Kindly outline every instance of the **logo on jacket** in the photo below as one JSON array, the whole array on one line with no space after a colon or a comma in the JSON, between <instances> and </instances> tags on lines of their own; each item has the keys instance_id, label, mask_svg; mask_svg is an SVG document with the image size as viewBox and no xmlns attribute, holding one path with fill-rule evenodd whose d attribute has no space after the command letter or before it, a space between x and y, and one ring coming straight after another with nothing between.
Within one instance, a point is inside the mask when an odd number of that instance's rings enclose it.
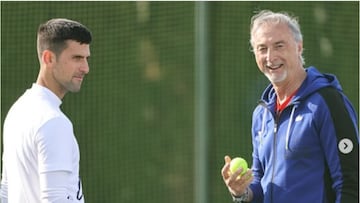
<instances>
[{"instance_id":1,"label":"logo on jacket","mask_svg":"<svg viewBox=\"0 0 360 203\"><path fill-rule=\"evenodd\" d=\"M302 115L298 115L295 120L297 122L302 120L303 118L303 116Z\"/></svg>"}]
</instances>

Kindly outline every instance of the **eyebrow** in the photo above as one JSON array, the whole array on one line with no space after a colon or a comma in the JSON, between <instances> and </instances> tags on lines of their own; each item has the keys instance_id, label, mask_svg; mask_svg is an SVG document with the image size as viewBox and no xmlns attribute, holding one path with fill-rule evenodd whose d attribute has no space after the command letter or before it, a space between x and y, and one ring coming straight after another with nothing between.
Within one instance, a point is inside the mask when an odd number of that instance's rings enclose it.
<instances>
[{"instance_id":1,"label":"eyebrow","mask_svg":"<svg viewBox=\"0 0 360 203\"><path fill-rule=\"evenodd\" d=\"M283 40L281 40L276 42L275 41L275 45L281 44L285 44L287 43Z\"/></svg>"},{"instance_id":2,"label":"eyebrow","mask_svg":"<svg viewBox=\"0 0 360 203\"><path fill-rule=\"evenodd\" d=\"M287 43L283 40L279 40L281 41L278 41L272 44L278 45L281 44L285 44ZM256 48L261 47L266 47L268 46L264 44L260 44L256 46Z\"/></svg>"},{"instance_id":3,"label":"eyebrow","mask_svg":"<svg viewBox=\"0 0 360 203\"><path fill-rule=\"evenodd\" d=\"M91 56L89 55L87 56L83 55L75 54L71 57L76 58L88 58Z\"/></svg>"}]
</instances>

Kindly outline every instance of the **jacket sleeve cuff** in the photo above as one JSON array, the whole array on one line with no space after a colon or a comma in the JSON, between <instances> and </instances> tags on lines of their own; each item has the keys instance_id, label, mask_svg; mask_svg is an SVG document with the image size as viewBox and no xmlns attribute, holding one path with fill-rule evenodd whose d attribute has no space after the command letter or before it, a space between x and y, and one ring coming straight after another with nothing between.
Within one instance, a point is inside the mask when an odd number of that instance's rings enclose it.
<instances>
[{"instance_id":1,"label":"jacket sleeve cuff","mask_svg":"<svg viewBox=\"0 0 360 203\"><path fill-rule=\"evenodd\" d=\"M251 184L249 187L251 190L253 194L252 195L252 201L250 202L255 203L263 203L263 191L260 184Z\"/></svg>"}]
</instances>

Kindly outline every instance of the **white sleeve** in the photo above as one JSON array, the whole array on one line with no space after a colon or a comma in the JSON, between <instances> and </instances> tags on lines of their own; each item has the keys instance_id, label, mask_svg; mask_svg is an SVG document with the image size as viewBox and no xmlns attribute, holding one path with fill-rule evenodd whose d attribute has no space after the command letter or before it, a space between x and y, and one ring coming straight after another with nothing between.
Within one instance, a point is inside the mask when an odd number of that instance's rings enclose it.
<instances>
[{"instance_id":1,"label":"white sleeve","mask_svg":"<svg viewBox=\"0 0 360 203\"><path fill-rule=\"evenodd\" d=\"M49 172L41 173L40 176L40 193L41 203L60 203L73 202L68 190L67 190L69 183L71 173L66 171L52 171L54 172Z\"/></svg>"},{"instance_id":2,"label":"white sleeve","mask_svg":"<svg viewBox=\"0 0 360 203\"><path fill-rule=\"evenodd\" d=\"M73 171L72 165L73 163L74 151L73 147L74 137L72 125L68 120L62 117L56 117L46 122L38 131L36 137L37 148L38 154L38 167L39 173L43 173L53 171Z\"/></svg>"},{"instance_id":3,"label":"white sleeve","mask_svg":"<svg viewBox=\"0 0 360 203\"><path fill-rule=\"evenodd\" d=\"M8 201L8 186L7 175L5 167L3 165L2 175L1 184L0 193L0 197L1 203L7 203Z\"/></svg>"}]
</instances>

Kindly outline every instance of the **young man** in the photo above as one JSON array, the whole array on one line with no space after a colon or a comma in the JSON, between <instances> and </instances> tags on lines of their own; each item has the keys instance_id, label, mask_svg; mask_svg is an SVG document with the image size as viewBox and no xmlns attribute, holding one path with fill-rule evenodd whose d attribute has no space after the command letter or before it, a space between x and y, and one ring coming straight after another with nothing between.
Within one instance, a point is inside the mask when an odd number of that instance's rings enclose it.
<instances>
[{"instance_id":1,"label":"young man","mask_svg":"<svg viewBox=\"0 0 360 203\"><path fill-rule=\"evenodd\" d=\"M78 144L74 135L72 123L60 109L63 98L67 92L78 92L85 76L89 71L88 59L90 55L90 43L92 39L91 33L83 24L67 19L52 19L39 26L37 38L37 49L40 68L37 80L11 107L4 121L3 138L4 149L3 154L3 164L0 196L2 203L31 203L50 202L54 203L77 202L84 202L79 172L79 166L80 156Z\"/></svg>"},{"instance_id":2,"label":"young man","mask_svg":"<svg viewBox=\"0 0 360 203\"><path fill-rule=\"evenodd\" d=\"M222 170L223 179L235 202L294 203L314 202L319 203L358 203L359 158L358 120L352 104L344 94L339 82L334 75L320 73L315 67L303 68L304 60L302 56L303 48L302 36L299 25L296 19L284 13L276 13L269 11L263 11L252 17L251 23L251 37L250 42L254 52L257 65L260 70L269 80L271 84L263 92L260 103L253 112L252 125L253 163L252 169L239 179L236 177L241 173L242 169L233 174L229 174L229 164L231 160L230 156L225 156L225 164Z\"/></svg>"}]
</instances>

